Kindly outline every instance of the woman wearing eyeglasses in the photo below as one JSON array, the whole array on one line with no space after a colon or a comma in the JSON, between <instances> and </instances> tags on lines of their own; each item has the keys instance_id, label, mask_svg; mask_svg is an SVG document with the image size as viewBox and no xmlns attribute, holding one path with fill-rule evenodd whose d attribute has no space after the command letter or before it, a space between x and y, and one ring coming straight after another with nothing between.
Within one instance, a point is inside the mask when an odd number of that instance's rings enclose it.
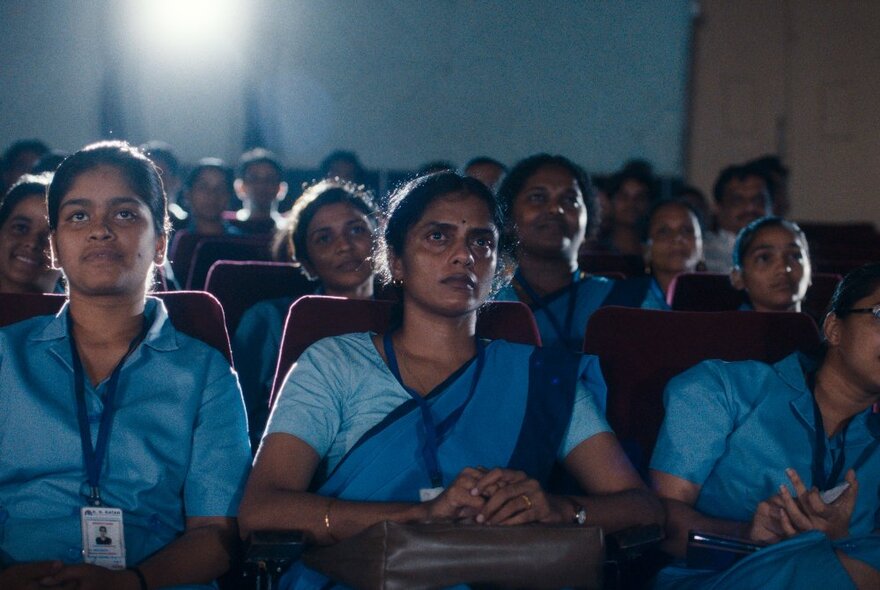
<instances>
[{"instance_id":1,"label":"woman wearing eyeglasses","mask_svg":"<svg viewBox=\"0 0 880 590\"><path fill-rule=\"evenodd\" d=\"M765 547L722 572L670 567L659 574L657 587L741 588L880 588L880 417L872 408L880 399L880 263L854 270L838 285L822 327L826 344L818 360L795 353L773 365L752 361L729 363L714 360L703 363L670 381L665 394L666 416L651 463L654 486L667 506L667 550L678 558L685 555L689 530L742 538ZM822 493L845 487L835 500Z\"/></svg>"}]
</instances>

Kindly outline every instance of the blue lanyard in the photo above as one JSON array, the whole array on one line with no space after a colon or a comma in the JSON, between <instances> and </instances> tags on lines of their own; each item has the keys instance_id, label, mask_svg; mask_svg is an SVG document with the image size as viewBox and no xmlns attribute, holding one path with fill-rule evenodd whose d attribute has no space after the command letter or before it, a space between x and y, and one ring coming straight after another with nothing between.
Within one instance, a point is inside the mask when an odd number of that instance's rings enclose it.
<instances>
[{"instance_id":1,"label":"blue lanyard","mask_svg":"<svg viewBox=\"0 0 880 590\"><path fill-rule=\"evenodd\" d=\"M558 318L546 304L545 299L538 295L522 274L520 269L517 269L514 278L517 283L528 296L534 306L541 310L546 314L554 329L559 336L561 342L566 343L570 348L572 344L570 334L574 311L577 300L577 294L580 287L580 280L583 274L579 271L572 272L572 287L569 288L566 314L564 325L560 322ZM575 348L576 352L581 352L579 343Z\"/></svg>"},{"instance_id":2,"label":"blue lanyard","mask_svg":"<svg viewBox=\"0 0 880 590\"><path fill-rule=\"evenodd\" d=\"M81 439L81 444L90 492L88 500L90 505L98 506L102 505L99 487L101 468L107 449L110 428L114 410L114 404L120 371L126 360L145 337L149 327L145 316L143 329L131 342L127 351L117 364L108 380L106 388L98 433L97 442L93 448L85 395L85 374L74 338L71 318L69 334L74 373L74 385L77 408L77 415Z\"/></svg>"},{"instance_id":3,"label":"blue lanyard","mask_svg":"<svg viewBox=\"0 0 880 590\"><path fill-rule=\"evenodd\" d=\"M814 394L813 399L814 412L815 444L813 450L812 475L813 479L812 483L822 491L830 489L836 484L842 472L845 460L845 445L848 423L844 428L841 435L842 439L840 451L833 462L831 472L826 474L825 468L826 436L823 419Z\"/></svg>"},{"instance_id":4,"label":"blue lanyard","mask_svg":"<svg viewBox=\"0 0 880 590\"><path fill-rule=\"evenodd\" d=\"M422 395L405 385L400 374L399 366L394 349L391 332L386 332L383 338L383 345L389 368L394 376L408 394L413 398L420 408L426 438L422 453L430 475L432 488L443 487L443 479L438 457L439 447L439 439L449 431L457 422L474 393L485 363L485 349L480 339L475 339L477 352L475 371L471 383L468 395L464 402L444 420L437 426L434 421L429 405Z\"/></svg>"},{"instance_id":5,"label":"blue lanyard","mask_svg":"<svg viewBox=\"0 0 880 590\"><path fill-rule=\"evenodd\" d=\"M845 456L846 436L850 422L845 425L841 434L842 439L840 452L833 462L831 473L826 475L824 463L826 448L825 440L826 438L823 419L815 397L815 372L806 372L806 382L813 396L815 443L813 450L812 473L813 480L811 484L823 491L828 490L835 486L839 479L845 463ZM869 429L874 439L861 453L851 467L856 472L880 445L879 435L869 422Z\"/></svg>"}]
</instances>

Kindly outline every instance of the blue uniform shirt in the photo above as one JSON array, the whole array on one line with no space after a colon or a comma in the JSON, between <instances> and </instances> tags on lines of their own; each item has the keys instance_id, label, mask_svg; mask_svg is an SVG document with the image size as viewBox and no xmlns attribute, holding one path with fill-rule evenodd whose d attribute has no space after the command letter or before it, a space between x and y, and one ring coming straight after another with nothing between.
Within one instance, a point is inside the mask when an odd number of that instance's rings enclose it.
<instances>
[{"instance_id":1,"label":"blue uniform shirt","mask_svg":"<svg viewBox=\"0 0 880 590\"><path fill-rule=\"evenodd\" d=\"M785 473L786 468L793 467L808 487L812 486L812 462L815 439L813 400L798 355L793 354L773 365L752 361L735 362L705 361L670 381L665 392L666 415L651 462L651 468L679 477L702 486L695 509L712 517L749 522L758 504L778 493L779 484L786 484L794 492ZM850 467L855 469L860 488L851 522L850 534L867 534L880 525L880 500L880 448L875 442L880 433L874 423L879 418L868 410L852 418L844 437L839 433L826 442L825 472L830 474L835 456L844 449L845 461L839 482Z\"/></svg>"},{"instance_id":2,"label":"blue uniform shirt","mask_svg":"<svg viewBox=\"0 0 880 590\"><path fill-rule=\"evenodd\" d=\"M569 287L543 298L542 306L531 306L540 333L543 346L569 348L576 352L581 352L587 324L590 317L603 303L614 285L614 281L605 277L589 276L573 281ZM494 298L500 301L520 301L512 285L507 285ZM565 339L561 338L547 312L553 313L563 330L568 330ZM575 304L570 325L563 326L570 303ZM572 297L576 298L574 302L569 301Z\"/></svg>"},{"instance_id":3,"label":"blue uniform shirt","mask_svg":"<svg viewBox=\"0 0 880 590\"><path fill-rule=\"evenodd\" d=\"M162 301L149 298L145 311L152 324L143 343L128 357L120 373L114 418L101 473L100 490L104 504L123 510L127 563L133 566L172 541L183 532L187 516L235 516L251 460L243 405L235 374L222 354L208 345L173 329ZM0 555L0 565L46 559L81 562L80 508L87 503L84 496L86 476L77 419L68 325L67 305L55 316L40 316L0 329ZM92 440L96 440L106 380L94 388L86 377L85 390Z\"/></svg>"}]
</instances>

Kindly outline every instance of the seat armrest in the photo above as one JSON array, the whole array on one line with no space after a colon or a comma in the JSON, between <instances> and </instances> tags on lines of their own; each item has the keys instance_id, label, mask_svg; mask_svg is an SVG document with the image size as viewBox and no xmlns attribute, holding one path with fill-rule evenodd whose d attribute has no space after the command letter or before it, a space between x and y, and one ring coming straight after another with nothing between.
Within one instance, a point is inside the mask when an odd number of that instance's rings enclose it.
<instances>
[{"instance_id":1,"label":"seat armrest","mask_svg":"<svg viewBox=\"0 0 880 590\"><path fill-rule=\"evenodd\" d=\"M273 588L276 580L293 562L299 559L306 545L304 532L299 530L281 531L265 530L267 531L256 531L250 534L244 543L243 576L247 578L253 578L255 582L254 588Z\"/></svg>"}]
</instances>

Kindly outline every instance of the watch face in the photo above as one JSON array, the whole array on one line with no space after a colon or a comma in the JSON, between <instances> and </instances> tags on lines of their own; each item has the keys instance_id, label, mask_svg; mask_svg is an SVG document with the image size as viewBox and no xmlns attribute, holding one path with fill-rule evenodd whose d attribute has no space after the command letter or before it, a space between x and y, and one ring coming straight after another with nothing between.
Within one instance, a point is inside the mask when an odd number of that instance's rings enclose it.
<instances>
[{"instance_id":1,"label":"watch face","mask_svg":"<svg viewBox=\"0 0 880 590\"><path fill-rule=\"evenodd\" d=\"M577 510L575 517L575 522L579 525L584 525L586 521L586 510L582 507Z\"/></svg>"}]
</instances>

